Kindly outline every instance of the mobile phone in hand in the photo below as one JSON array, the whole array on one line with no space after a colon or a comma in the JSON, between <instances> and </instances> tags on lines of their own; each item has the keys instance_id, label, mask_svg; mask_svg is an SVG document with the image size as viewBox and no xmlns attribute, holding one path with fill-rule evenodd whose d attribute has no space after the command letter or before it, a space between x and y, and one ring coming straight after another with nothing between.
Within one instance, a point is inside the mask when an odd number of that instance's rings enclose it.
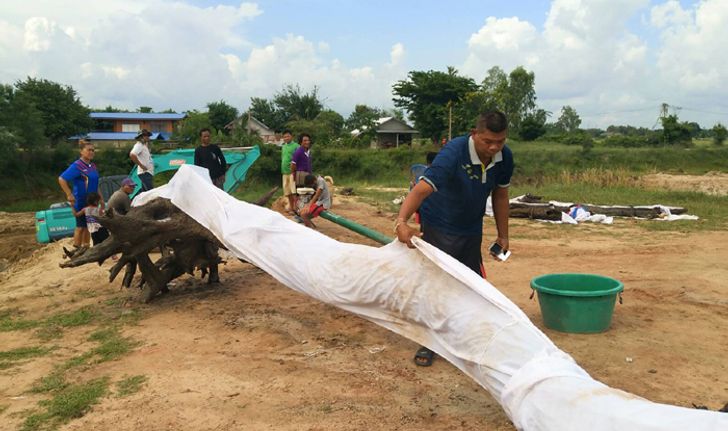
<instances>
[{"instance_id":1,"label":"mobile phone in hand","mask_svg":"<svg viewBox=\"0 0 728 431\"><path fill-rule=\"evenodd\" d=\"M491 255L502 261L503 261L507 260L511 253L509 250L504 250L501 245L496 242L495 242L489 247L489 251Z\"/></svg>"}]
</instances>

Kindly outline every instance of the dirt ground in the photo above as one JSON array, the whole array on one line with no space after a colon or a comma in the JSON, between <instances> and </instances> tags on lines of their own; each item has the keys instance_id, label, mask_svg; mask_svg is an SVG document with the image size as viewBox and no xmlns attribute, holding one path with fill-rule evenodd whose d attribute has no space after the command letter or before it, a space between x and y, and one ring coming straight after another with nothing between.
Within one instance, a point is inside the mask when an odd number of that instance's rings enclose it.
<instances>
[{"instance_id":1,"label":"dirt ground","mask_svg":"<svg viewBox=\"0 0 728 431\"><path fill-rule=\"evenodd\" d=\"M109 394L82 417L59 428L63 430L113 429L118 430L363 430L457 430L464 429L514 430L497 401L447 362L440 359L430 368L416 367L411 360L417 345L367 321L294 292L251 265L230 261L221 271L222 284L211 287L192 277L181 278L168 294L143 307L136 302L138 291L119 290L119 280L112 285L106 282L109 263L60 270L61 244L50 244L13 263L0 276L0 311L11 309L29 319L86 306L139 310L142 316L138 324L124 327L123 333L140 344L120 359L69 372L68 379L76 382L107 375L115 382L128 375L145 375L148 379L140 391L123 399ZM716 409L728 401L728 346L725 335L728 324L728 232L669 233L648 231L630 220L618 219L614 225L552 225L513 219L511 230L512 259L504 263L487 262L488 279L526 312L533 322L596 379L654 401L691 407L694 402ZM529 300L531 277L553 272L592 272L614 277L625 283L624 304L617 305L609 332L585 335L559 333L543 327L537 300ZM33 383L53 370L53 366L83 352L93 325L66 329L52 353L0 371L0 429L19 429L27 412L49 396L28 392ZM393 216L349 197L337 197L334 212L380 231L390 233ZM40 343L30 330L0 332L0 352ZM323 219L317 222L320 231L341 241L376 244ZM23 218L0 213L0 227ZM486 220L486 238L495 236L492 220Z\"/></svg>"},{"instance_id":2,"label":"dirt ground","mask_svg":"<svg viewBox=\"0 0 728 431\"><path fill-rule=\"evenodd\" d=\"M711 172L705 175L682 175L659 173L646 175L641 178L643 185L652 188L666 188L674 190L691 191L697 191L711 195L716 195L723 196L728 195L728 174L715 172Z\"/></svg>"}]
</instances>

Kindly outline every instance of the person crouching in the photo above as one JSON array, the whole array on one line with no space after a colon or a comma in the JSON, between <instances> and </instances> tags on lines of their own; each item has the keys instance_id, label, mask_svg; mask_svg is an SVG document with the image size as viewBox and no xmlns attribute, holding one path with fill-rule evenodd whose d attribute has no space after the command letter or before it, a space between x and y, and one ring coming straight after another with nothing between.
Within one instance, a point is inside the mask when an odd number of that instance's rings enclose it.
<instances>
[{"instance_id":1,"label":"person crouching","mask_svg":"<svg viewBox=\"0 0 728 431\"><path fill-rule=\"evenodd\" d=\"M323 177L310 174L305 177L304 186L315 189L314 194L310 201L311 202L308 206L303 208L300 215L307 227L315 227L311 221L315 217L319 216L322 212L331 208L331 194L328 186Z\"/></svg>"}]
</instances>

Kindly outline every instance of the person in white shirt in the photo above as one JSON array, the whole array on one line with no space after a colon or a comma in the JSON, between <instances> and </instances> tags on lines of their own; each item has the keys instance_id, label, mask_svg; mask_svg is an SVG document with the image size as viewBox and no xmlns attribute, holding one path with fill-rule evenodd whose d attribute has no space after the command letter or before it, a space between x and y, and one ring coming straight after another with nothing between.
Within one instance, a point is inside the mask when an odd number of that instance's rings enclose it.
<instances>
[{"instance_id":1,"label":"person in white shirt","mask_svg":"<svg viewBox=\"0 0 728 431\"><path fill-rule=\"evenodd\" d=\"M151 134L148 130L142 129L136 138L138 140L133 147L129 154L131 159L137 167L137 174L142 184L140 192L151 190L153 186L154 165L149 147L149 138Z\"/></svg>"}]
</instances>

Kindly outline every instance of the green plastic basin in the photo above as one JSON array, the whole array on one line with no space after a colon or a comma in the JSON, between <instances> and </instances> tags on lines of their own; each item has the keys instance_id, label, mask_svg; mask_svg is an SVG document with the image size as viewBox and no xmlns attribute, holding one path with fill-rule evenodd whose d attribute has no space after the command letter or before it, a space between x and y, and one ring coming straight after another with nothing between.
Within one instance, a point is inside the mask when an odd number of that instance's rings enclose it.
<instances>
[{"instance_id":1,"label":"green plastic basin","mask_svg":"<svg viewBox=\"0 0 728 431\"><path fill-rule=\"evenodd\" d=\"M606 331L610 326L617 295L623 290L623 284L619 281L609 277L593 274L567 273L541 275L532 279L531 287L538 292L538 298L545 326L554 330L571 333L596 333Z\"/></svg>"}]
</instances>

